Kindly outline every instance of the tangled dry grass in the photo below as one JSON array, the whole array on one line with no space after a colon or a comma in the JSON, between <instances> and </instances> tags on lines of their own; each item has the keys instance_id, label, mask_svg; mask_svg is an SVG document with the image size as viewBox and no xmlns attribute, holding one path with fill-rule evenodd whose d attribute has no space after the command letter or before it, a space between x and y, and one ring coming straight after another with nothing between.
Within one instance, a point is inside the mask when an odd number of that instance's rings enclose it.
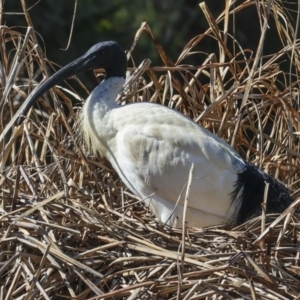
<instances>
[{"instance_id":1,"label":"tangled dry grass","mask_svg":"<svg viewBox=\"0 0 300 300\"><path fill-rule=\"evenodd\" d=\"M293 205L279 216L261 217L251 220L237 228L229 229L222 226L201 229L189 228L183 234L182 230L169 228L157 223L140 201L127 190L109 164L99 156L91 157L78 137L77 121L81 104L73 105L74 100L81 100L80 95L89 93L77 79L69 79L69 86L57 87L39 101L22 126L13 126L18 114L17 109L43 77L48 77L48 70L51 65L38 45L30 19L22 0L28 24L27 35L6 27L1 28L1 126L0 223L0 299L208 299L300 299L299 232L299 219L294 213L299 201L295 201ZM176 63L172 63L146 23L142 25L127 56L129 56L142 31L148 32L162 59L164 66L150 67L146 61L119 99L121 103L148 100L159 102L181 111L224 139L246 158L287 184L293 191L295 199L299 193L299 70L299 41L294 39L295 34L287 13L280 1L246 1L236 7L227 6L223 14L215 20L203 2L200 6L208 21L209 29L189 42L184 48ZM228 27L229 15L247 9L251 5L257 5L262 18L262 30L261 41L255 54L241 48L235 53L230 50L229 43L239 43L224 33ZM268 4L283 42L282 51L266 57L261 54L268 17ZM216 39L219 53L208 53L198 66L184 65L184 59L190 55L200 55L194 50L206 38ZM286 73L280 69L279 61L283 57L289 57L292 72ZM225 28L219 28L222 20Z\"/></svg>"}]
</instances>

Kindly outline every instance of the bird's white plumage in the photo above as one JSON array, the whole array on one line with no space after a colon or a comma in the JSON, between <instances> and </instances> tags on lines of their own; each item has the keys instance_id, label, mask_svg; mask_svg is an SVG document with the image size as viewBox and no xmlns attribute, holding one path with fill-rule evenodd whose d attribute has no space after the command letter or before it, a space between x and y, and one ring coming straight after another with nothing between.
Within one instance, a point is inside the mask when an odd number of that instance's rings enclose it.
<instances>
[{"instance_id":1,"label":"bird's white plumage","mask_svg":"<svg viewBox=\"0 0 300 300\"><path fill-rule=\"evenodd\" d=\"M225 142L181 114L161 105L145 102L119 106L115 101L118 92L124 84L124 78L109 78L96 87L84 105L82 115L82 126L86 141L108 159L123 181L131 191L143 199L148 204L160 221L173 225L176 217L180 217L176 224L181 225L185 192L191 166L194 163L193 177L186 218L190 226L203 226L224 223L233 215L236 208L231 203L230 195L237 180L238 173L242 173L244 169L244 162L236 152ZM178 198L179 202L173 214L171 216Z\"/></svg>"}]
</instances>

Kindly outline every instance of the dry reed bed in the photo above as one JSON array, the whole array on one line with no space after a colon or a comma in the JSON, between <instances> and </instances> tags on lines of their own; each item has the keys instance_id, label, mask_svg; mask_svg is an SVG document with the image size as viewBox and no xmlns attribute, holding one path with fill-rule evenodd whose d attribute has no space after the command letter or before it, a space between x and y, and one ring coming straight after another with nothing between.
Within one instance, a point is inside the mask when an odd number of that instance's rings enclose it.
<instances>
[{"instance_id":1,"label":"dry reed bed","mask_svg":"<svg viewBox=\"0 0 300 300\"><path fill-rule=\"evenodd\" d=\"M87 90L83 86L58 88L45 95L21 127L12 126L18 114L17 106L24 101L43 76L47 77L48 62L37 43L30 19L24 6L25 15L29 26L26 36L5 26L1 28L1 109L1 165L0 186L1 190L0 241L0 299L299 299L300 290L299 243L299 218L294 215L298 200L279 217L271 215L264 226L265 218L256 218L230 231L222 226L203 229L190 228L183 234L181 229L171 229L158 224L140 201L126 189L110 165L100 157L91 157L79 139L77 121L81 104L74 107L72 101ZM224 17L224 28L228 28L228 15L254 5L256 1L246 1L236 8L227 7L219 19L214 20L205 5L201 4L210 29L187 44L176 63L172 63L153 35L147 23L142 25L136 36L136 43L143 31L147 31L156 45L164 66L150 68L147 63L140 70L144 77L137 76L121 96L120 102L135 102L144 99L165 104L181 111L230 143L243 155L286 183L298 194L299 154L298 144L299 122L297 99L299 95L299 83L297 77L299 69L298 57L294 52L300 44L294 41L292 27L284 28L282 22L290 22L279 2L272 3L272 16L276 19L279 32L287 42L279 53L258 60L262 55L249 56L249 51L241 49L235 54L229 51L229 35L226 40L218 25ZM196 66L184 65L184 58L191 54L196 46L210 36L218 41L218 55L210 54ZM281 70L278 61L285 55L290 57L294 74L290 76ZM258 6L261 16L266 16L267 6Z\"/></svg>"}]
</instances>

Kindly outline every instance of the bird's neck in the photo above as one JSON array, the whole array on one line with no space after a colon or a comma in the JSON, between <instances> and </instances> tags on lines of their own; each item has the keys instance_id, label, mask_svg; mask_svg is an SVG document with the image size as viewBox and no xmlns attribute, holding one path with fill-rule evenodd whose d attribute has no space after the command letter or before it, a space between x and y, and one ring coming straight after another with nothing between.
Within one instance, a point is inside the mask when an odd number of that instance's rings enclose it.
<instances>
[{"instance_id":1,"label":"bird's neck","mask_svg":"<svg viewBox=\"0 0 300 300\"><path fill-rule=\"evenodd\" d=\"M110 77L99 84L93 91L86 101L82 110L81 118L83 134L85 141L89 147L94 153L97 149L101 154L105 155L103 147L105 147L106 141L110 139L110 135L114 135L113 128L112 127L108 127L110 122L110 115L112 110L118 107L116 100L118 92L120 91L124 84L125 80L123 77Z\"/></svg>"},{"instance_id":2,"label":"bird's neck","mask_svg":"<svg viewBox=\"0 0 300 300\"><path fill-rule=\"evenodd\" d=\"M85 117L91 118L96 111L97 117L102 118L109 112L114 108L118 106L116 102L117 95L123 86L125 81L125 79L121 77L112 77L103 81L95 88L87 99L84 105L84 111Z\"/></svg>"},{"instance_id":3,"label":"bird's neck","mask_svg":"<svg viewBox=\"0 0 300 300\"><path fill-rule=\"evenodd\" d=\"M90 106L99 106L99 105L108 110L116 106L116 100L118 92L120 91L124 84L125 80L123 77L111 77L101 82L92 92L90 96L86 101L86 104Z\"/></svg>"}]
</instances>

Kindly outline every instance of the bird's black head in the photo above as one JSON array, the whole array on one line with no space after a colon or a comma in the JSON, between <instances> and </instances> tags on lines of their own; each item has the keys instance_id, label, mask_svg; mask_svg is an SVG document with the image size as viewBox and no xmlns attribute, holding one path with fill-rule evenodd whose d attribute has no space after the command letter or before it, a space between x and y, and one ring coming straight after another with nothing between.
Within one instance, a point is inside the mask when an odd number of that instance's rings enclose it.
<instances>
[{"instance_id":1,"label":"bird's black head","mask_svg":"<svg viewBox=\"0 0 300 300\"><path fill-rule=\"evenodd\" d=\"M72 62L72 64L77 65L77 73L85 71L85 70L101 68L105 69L106 73L106 78L115 77L125 77L127 66L127 59L124 50L120 46L120 45L113 41L107 41L105 42L100 42L95 45L88 50L83 56Z\"/></svg>"},{"instance_id":2,"label":"bird's black head","mask_svg":"<svg viewBox=\"0 0 300 300\"><path fill-rule=\"evenodd\" d=\"M127 66L127 59L124 50L120 46L120 45L113 41L107 41L105 42L100 42L92 47L83 55L70 63L55 73L43 83L30 95L30 99L21 111L22 116L26 115L30 108L40 96L44 94L47 90L66 79L77 74L82 72L99 68L105 69L106 73L106 78L117 77L125 77ZM16 123L19 125L23 122L23 118L21 116Z\"/></svg>"}]
</instances>

